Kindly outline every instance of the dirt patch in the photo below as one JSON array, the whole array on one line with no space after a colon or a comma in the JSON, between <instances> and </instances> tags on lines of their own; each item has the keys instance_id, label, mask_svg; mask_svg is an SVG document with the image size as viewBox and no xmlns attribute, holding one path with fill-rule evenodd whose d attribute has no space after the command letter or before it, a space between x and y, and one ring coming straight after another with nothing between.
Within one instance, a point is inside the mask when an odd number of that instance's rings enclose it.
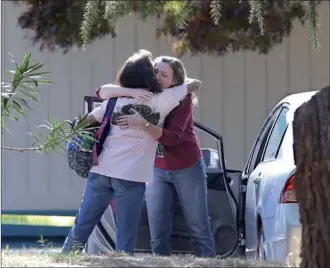
<instances>
[{"instance_id":1,"label":"dirt patch","mask_svg":"<svg viewBox=\"0 0 330 268\"><path fill-rule=\"evenodd\" d=\"M199 258L189 255L177 255L169 257L164 257L154 256L150 254L138 254L135 256L127 256L129 255L115 253L107 255L99 256L75 255L62 255L58 253L48 253L46 252L32 253L27 250L25 251L10 251L2 251L2 267L286 267L286 264L273 263L249 259L235 258L222 259L214 258Z\"/></svg>"}]
</instances>

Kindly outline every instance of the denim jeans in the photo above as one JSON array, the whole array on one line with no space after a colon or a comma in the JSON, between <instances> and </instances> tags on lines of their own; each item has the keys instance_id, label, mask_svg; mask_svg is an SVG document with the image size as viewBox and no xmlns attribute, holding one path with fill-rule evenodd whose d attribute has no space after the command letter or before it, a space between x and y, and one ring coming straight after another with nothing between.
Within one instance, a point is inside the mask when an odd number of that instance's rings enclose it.
<instances>
[{"instance_id":1,"label":"denim jeans","mask_svg":"<svg viewBox=\"0 0 330 268\"><path fill-rule=\"evenodd\" d=\"M145 194L150 230L152 253L160 255L171 255L170 245L173 217L174 210L178 200L182 208L189 233L192 239L195 255L199 257L213 257L216 255L215 251L214 238L211 229L207 203L207 185L205 165L202 157L196 164L184 169L171 171L155 168L154 173L154 179L152 183L147 185Z\"/></svg>"},{"instance_id":2,"label":"denim jeans","mask_svg":"<svg viewBox=\"0 0 330 268\"><path fill-rule=\"evenodd\" d=\"M76 216L74 224L67 237L62 249L62 253L67 253L73 251L82 251L87 241L95 226L100 220L104 212L109 205L114 195L116 200L116 235L117 239L115 251L122 251L133 254L136 241L138 225L145 191L145 184L141 183L113 178L93 173L89 173L86 184L80 208Z\"/></svg>"}]
</instances>

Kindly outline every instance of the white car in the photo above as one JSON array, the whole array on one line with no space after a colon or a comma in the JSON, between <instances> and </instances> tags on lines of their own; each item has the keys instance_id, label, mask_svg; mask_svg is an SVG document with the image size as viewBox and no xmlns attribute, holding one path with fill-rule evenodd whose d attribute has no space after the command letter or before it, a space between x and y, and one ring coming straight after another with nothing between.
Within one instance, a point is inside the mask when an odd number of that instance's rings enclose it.
<instances>
[{"instance_id":1,"label":"white car","mask_svg":"<svg viewBox=\"0 0 330 268\"><path fill-rule=\"evenodd\" d=\"M211 149L202 149L207 169L208 181L208 205L212 228L215 240L217 253L220 257L237 256L244 256L276 261L284 261L300 240L301 227L298 204L297 204L293 187L295 170L293 155L293 145L292 122L295 110L303 103L309 100L316 92L306 92L292 95L285 98L277 104L265 121L258 135L251 151L246 165L243 171L231 170L226 169L222 136L196 122L194 126L214 137L218 145L217 150ZM115 205L114 200L104 214L101 220L95 228L86 245L86 253L91 254L105 253L114 250L116 241ZM189 236L180 205L178 205L174 213L172 236L172 253L192 253L192 248ZM146 207L144 203L140 220L136 251L150 252L148 217Z\"/></svg>"},{"instance_id":2,"label":"white car","mask_svg":"<svg viewBox=\"0 0 330 268\"><path fill-rule=\"evenodd\" d=\"M278 103L269 115L262 127L253 146L247 163L242 175L242 183L247 185L245 212L245 252L248 257L252 257L256 256L263 259L277 261L285 261L291 251L294 255L298 253L301 233L301 225L298 205L294 189L294 184L296 167L294 163L293 144L293 133L292 122L294 117L294 113L297 108L312 97L317 92L307 92L290 95L286 97Z\"/></svg>"}]
</instances>

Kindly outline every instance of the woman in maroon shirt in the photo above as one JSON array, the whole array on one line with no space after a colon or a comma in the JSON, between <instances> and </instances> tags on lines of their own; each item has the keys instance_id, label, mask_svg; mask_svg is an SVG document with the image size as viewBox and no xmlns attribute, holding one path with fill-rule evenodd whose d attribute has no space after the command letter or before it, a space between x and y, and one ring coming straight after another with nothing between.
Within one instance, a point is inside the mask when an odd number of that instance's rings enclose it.
<instances>
[{"instance_id":1,"label":"woman in maroon shirt","mask_svg":"<svg viewBox=\"0 0 330 268\"><path fill-rule=\"evenodd\" d=\"M207 185L205 165L194 129L193 120L193 101L195 97L190 94L165 118L164 129L151 124L138 113L122 117L121 120L122 127L142 127L155 139L159 141L159 144L155 161L154 181L146 186L146 200L150 230L152 253L160 255L170 255L171 251L170 244L174 209L178 200L182 208L189 232L193 242L195 255L199 257L213 257L216 255L215 251L214 238L211 229L207 204ZM179 59L172 57L162 57L156 58L155 70L158 81L163 89L183 83L186 79L186 72L182 63Z\"/></svg>"}]
</instances>

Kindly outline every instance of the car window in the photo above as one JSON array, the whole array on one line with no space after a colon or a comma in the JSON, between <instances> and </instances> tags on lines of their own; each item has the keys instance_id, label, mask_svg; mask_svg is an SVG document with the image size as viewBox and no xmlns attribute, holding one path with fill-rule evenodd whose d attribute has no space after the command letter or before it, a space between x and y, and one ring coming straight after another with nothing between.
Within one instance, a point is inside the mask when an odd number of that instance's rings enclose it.
<instances>
[{"instance_id":1,"label":"car window","mask_svg":"<svg viewBox=\"0 0 330 268\"><path fill-rule=\"evenodd\" d=\"M284 134L283 141L282 141L277 155L276 158L284 158L289 161L292 162L294 161L293 150L293 141L292 124L289 124Z\"/></svg>"},{"instance_id":2,"label":"car window","mask_svg":"<svg viewBox=\"0 0 330 268\"><path fill-rule=\"evenodd\" d=\"M285 133L284 132L283 141L281 143L280 147L276 156L276 158L282 158L283 157L284 149L284 143L285 145L284 141L285 137Z\"/></svg>"},{"instance_id":3,"label":"car window","mask_svg":"<svg viewBox=\"0 0 330 268\"><path fill-rule=\"evenodd\" d=\"M275 159L283 138L283 136L287 127L287 123L286 116L288 109L287 107L284 107L281 111L272 130L267 143L264 153L262 161L267 161Z\"/></svg>"},{"instance_id":4,"label":"car window","mask_svg":"<svg viewBox=\"0 0 330 268\"><path fill-rule=\"evenodd\" d=\"M256 142L256 143L253 148L252 151L249 161L247 172L249 174L252 172L259 163L261 161L264 150L269 134L276 119L279 113L280 109L276 110L271 116L267 118L268 123L266 125L262 135L260 136L260 140Z\"/></svg>"}]
</instances>

